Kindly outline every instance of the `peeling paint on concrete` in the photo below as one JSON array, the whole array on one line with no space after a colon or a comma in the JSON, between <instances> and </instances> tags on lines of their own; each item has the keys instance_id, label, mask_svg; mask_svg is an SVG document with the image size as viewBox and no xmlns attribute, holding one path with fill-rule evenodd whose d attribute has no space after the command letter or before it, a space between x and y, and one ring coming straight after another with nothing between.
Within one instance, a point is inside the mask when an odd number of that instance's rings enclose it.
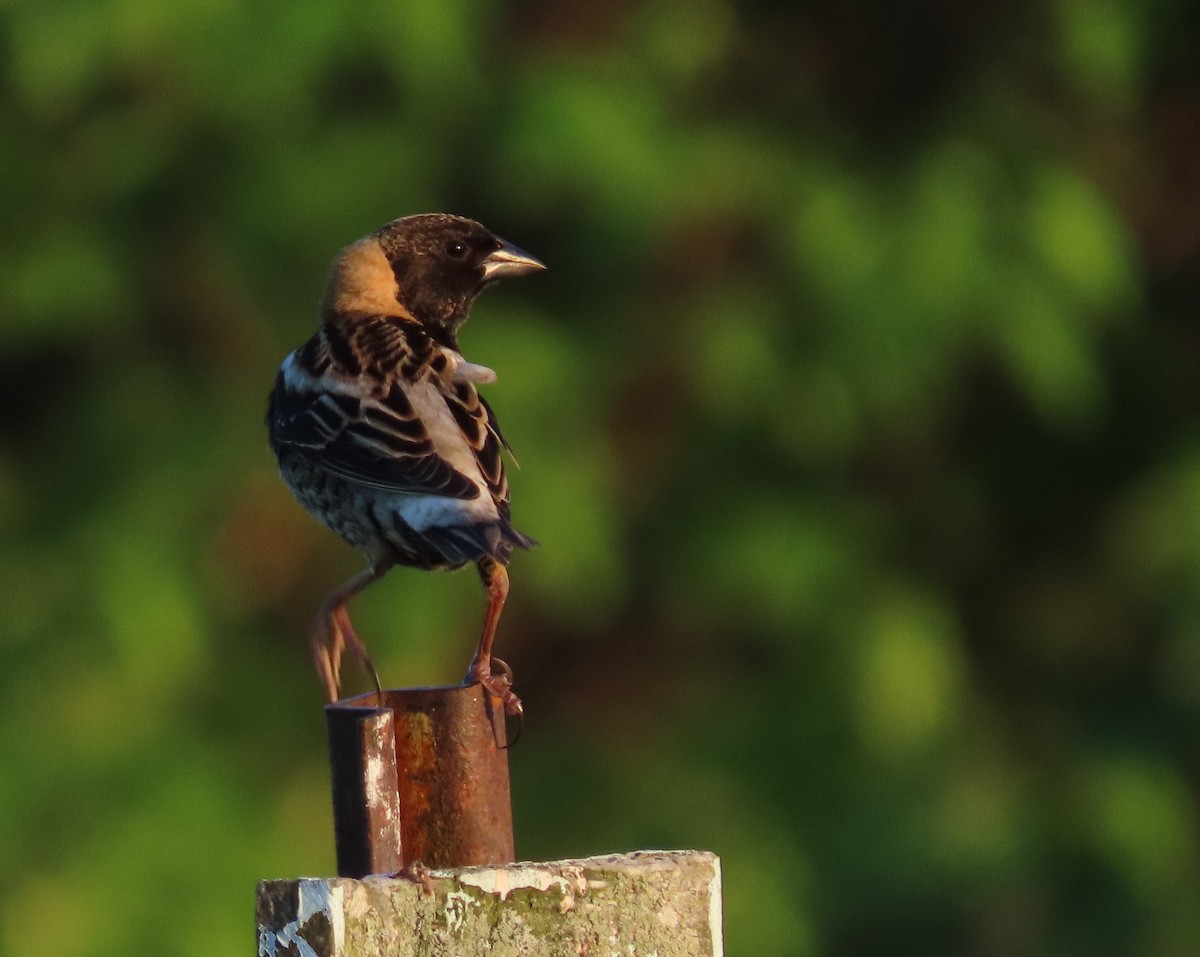
<instances>
[{"instance_id":1,"label":"peeling paint on concrete","mask_svg":"<svg viewBox=\"0 0 1200 957\"><path fill-rule=\"evenodd\" d=\"M450 877L465 885L476 887L488 894L496 895L503 901L515 890L527 889L545 893L552 888L560 890L564 897L586 894L590 885L581 867L558 863L544 865L521 863L499 868L468 868L453 870L432 871L432 877Z\"/></svg>"},{"instance_id":2,"label":"peeling paint on concrete","mask_svg":"<svg viewBox=\"0 0 1200 957\"><path fill-rule=\"evenodd\" d=\"M323 879L302 879L297 882L298 900L297 917L275 931L259 926L258 957L273 957L290 947L301 957L329 957L340 952L345 940L344 914L342 905L343 889ZM321 941L311 943L307 938L314 917L325 918L316 923L322 929Z\"/></svg>"}]
</instances>

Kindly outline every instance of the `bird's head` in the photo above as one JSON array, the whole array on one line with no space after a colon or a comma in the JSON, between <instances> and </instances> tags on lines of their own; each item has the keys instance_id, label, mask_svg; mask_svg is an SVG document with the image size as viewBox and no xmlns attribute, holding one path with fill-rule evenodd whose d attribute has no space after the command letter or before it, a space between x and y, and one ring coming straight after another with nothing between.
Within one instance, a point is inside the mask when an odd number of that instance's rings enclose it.
<instances>
[{"instance_id":1,"label":"bird's head","mask_svg":"<svg viewBox=\"0 0 1200 957\"><path fill-rule=\"evenodd\" d=\"M453 346L458 328L466 321L471 305L482 290L498 279L544 270L542 262L501 239L473 220L444 214L424 214L397 219L345 249L333 266L325 296L325 309L339 312L408 313L426 325L435 336L440 332Z\"/></svg>"}]
</instances>

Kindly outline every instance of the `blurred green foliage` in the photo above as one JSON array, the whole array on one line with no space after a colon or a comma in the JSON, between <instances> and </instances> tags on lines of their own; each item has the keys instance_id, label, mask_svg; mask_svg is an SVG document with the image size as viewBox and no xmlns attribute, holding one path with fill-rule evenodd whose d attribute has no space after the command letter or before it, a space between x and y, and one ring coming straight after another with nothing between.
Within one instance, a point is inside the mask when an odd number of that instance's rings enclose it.
<instances>
[{"instance_id":1,"label":"blurred green foliage","mask_svg":"<svg viewBox=\"0 0 1200 957\"><path fill-rule=\"evenodd\" d=\"M517 558L499 650L514 665L530 719L512 763L519 853L536 859L653 846L705 846L724 856L728 952L735 955L1182 955L1200 952L1200 428L1197 411L1200 100L1196 8L1179 0L978 4L692 0L248 4L234 0L20 0L0 6L0 508L4 625L0 633L0 952L17 957L248 952L257 878L333 872L320 694L303 640L310 614L360 560L298 509L275 474L261 419L278 361L310 333L327 263L339 247L398 215L440 209L471 215L546 260L549 273L487 294L462 338L468 357L500 370L490 396L523 465L512 477L516 521L544 545ZM355 616L390 684L454 681L469 657L484 602L475 577L396 572L358 601Z\"/></svg>"}]
</instances>

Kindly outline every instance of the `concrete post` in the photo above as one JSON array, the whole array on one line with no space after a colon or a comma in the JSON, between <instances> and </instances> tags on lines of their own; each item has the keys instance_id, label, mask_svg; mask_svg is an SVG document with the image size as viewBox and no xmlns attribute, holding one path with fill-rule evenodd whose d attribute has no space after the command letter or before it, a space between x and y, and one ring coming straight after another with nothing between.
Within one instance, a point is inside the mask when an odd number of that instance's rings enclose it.
<instances>
[{"instance_id":1,"label":"concrete post","mask_svg":"<svg viewBox=\"0 0 1200 957\"><path fill-rule=\"evenodd\" d=\"M401 877L329 878L262 881L257 889L258 957L566 957L722 957L720 861L713 853L699 851L641 852L575 860L444 869L425 872L423 881Z\"/></svg>"}]
</instances>

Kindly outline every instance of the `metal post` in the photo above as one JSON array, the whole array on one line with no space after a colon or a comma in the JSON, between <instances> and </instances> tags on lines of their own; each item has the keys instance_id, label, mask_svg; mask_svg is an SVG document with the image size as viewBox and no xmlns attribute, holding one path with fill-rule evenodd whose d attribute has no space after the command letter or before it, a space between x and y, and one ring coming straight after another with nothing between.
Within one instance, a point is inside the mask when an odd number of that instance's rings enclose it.
<instances>
[{"instance_id":1,"label":"metal post","mask_svg":"<svg viewBox=\"0 0 1200 957\"><path fill-rule=\"evenodd\" d=\"M344 705L340 703L325 708L330 757L336 856L339 876L359 878L372 874L397 873L403 866L393 711Z\"/></svg>"},{"instance_id":2,"label":"metal post","mask_svg":"<svg viewBox=\"0 0 1200 957\"><path fill-rule=\"evenodd\" d=\"M506 864L515 860L503 705L477 685L384 691L381 708L374 692L327 706L339 876L361 877L368 873L393 873L417 861L431 868ZM398 831L392 824L398 811Z\"/></svg>"}]
</instances>

